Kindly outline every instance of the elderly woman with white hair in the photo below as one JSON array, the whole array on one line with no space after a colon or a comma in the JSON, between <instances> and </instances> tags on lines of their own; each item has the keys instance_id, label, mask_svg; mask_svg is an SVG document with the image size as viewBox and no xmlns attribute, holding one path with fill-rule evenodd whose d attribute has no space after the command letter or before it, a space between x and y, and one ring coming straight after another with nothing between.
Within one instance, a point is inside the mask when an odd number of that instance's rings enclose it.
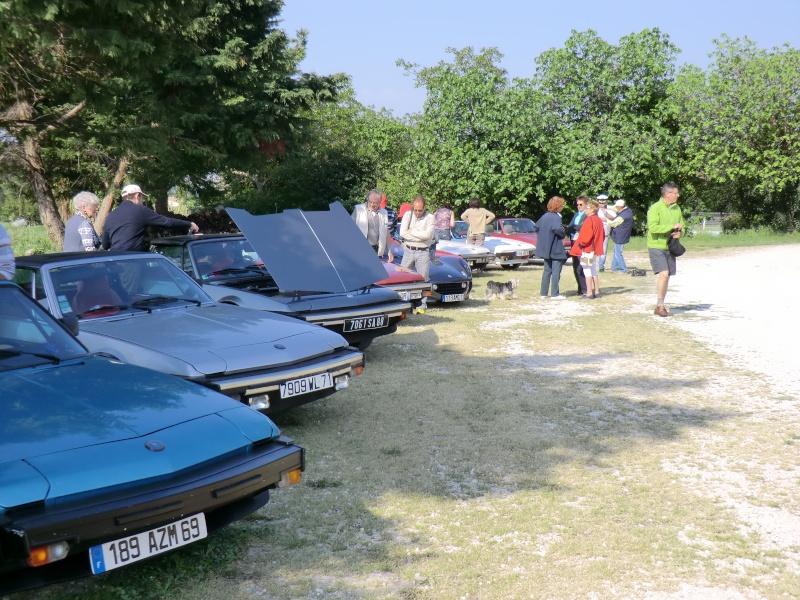
<instances>
[{"instance_id":1,"label":"elderly woman with white hair","mask_svg":"<svg viewBox=\"0 0 800 600\"><path fill-rule=\"evenodd\" d=\"M100 240L90 220L97 212L100 200L96 194L86 191L81 191L73 197L72 202L75 213L67 222L65 227L63 251L67 252L94 251L98 248Z\"/></svg>"}]
</instances>

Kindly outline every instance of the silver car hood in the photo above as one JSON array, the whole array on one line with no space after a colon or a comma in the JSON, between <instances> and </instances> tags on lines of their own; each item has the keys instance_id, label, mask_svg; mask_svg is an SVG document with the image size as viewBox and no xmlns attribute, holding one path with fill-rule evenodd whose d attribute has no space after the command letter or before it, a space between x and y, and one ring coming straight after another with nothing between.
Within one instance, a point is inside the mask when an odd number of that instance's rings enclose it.
<instances>
[{"instance_id":1,"label":"silver car hood","mask_svg":"<svg viewBox=\"0 0 800 600\"><path fill-rule=\"evenodd\" d=\"M142 313L111 319L81 319L79 339L92 351L114 349L107 342L113 339L126 354L131 352L164 354L189 363L202 374L227 373L277 367L331 353L336 349L346 347L348 343L339 334L293 318L256 310L224 305L206 305L156 310L150 314ZM125 355L120 358L139 364L144 362Z\"/></svg>"}]
</instances>

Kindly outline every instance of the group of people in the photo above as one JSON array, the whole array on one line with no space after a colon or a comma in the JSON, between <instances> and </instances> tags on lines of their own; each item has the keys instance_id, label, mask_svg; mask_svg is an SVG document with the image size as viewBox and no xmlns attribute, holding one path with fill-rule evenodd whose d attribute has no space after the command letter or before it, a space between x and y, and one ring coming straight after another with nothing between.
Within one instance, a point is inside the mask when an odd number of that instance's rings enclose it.
<instances>
[{"instance_id":1,"label":"group of people","mask_svg":"<svg viewBox=\"0 0 800 600\"><path fill-rule=\"evenodd\" d=\"M102 236L98 236L91 221L99 210L100 198L91 192L83 191L75 195L72 200L74 214L65 225L63 252L95 251L100 248L107 250L144 251L148 250L146 234L148 226L162 227L172 229L186 229L190 233L197 233L200 229L194 222L159 215L141 202L145 195L137 184L123 186L121 193L122 200L119 206L110 212L105 222Z\"/></svg>"},{"instance_id":2,"label":"group of people","mask_svg":"<svg viewBox=\"0 0 800 600\"><path fill-rule=\"evenodd\" d=\"M616 200L613 210L608 207L608 196L602 193L594 201L583 195L576 198L577 211L567 226L563 225L561 213L566 201L557 195L548 201L546 213L535 224L534 228L538 235L536 256L544 260L544 268L540 290L541 298L564 299L559 287L561 271L567 259L567 251L563 241L568 234L572 242L569 252L580 299L595 299L601 296L598 273L604 271L609 237L615 244L610 271L626 273L627 267L623 254L624 247L631 239L634 216L624 199ZM681 238L685 225L680 207L676 204L680 194L676 184L668 182L661 187L661 198L649 208L647 216L647 248L652 269L657 278L657 301L654 315L665 317L673 315L664 306L670 276L676 273L676 258L668 249L669 238Z\"/></svg>"},{"instance_id":3,"label":"group of people","mask_svg":"<svg viewBox=\"0 0 800 600\"><path fill-rule=\"evenodd\" d=\"M416 195L412 203L405 203L399 208L400 228L399 234L404 249L401 266L415 271L429 281L430 264L439 264L435 256L437 242L452 239L451 231L455 224L455 215L450 205L443 205L433 213L426 211L426 200L422 195ZM389 263L394 260L391 248L392 236L388 221L388 214L385 208L385 198L378 189L371 189L367 195L366 202L355 206L352 217L367 240L379 257L387 256ZM481 206L478 198L470 198L468 209L462 213L461 218L469 224L467 243L482 246L486 227L496 216ZM425 296L416 311L423 314L427 308L426 300Z\"/></svg>"},{"instance_id":4,"label":"group of people","mask_svg":"<svg viewBox=\"0 0 800 600\"><path fill-rule=\"evenodd\" d=\"M573 273L578 287L578 293L581 299L595 299L601 296L598 273L604 271L609 237L615 242L611 271L627 273L627 267L623 254L624 245L630 241L634 219L632 210L628 207L624 199L618 199L612 208L608 208L608 196L602 193L594 201L583 195L576 198L576 213L565 228L562 222L561 212L566 202L563 197L555 196L548 201L546 213L535 223L534 228L538 235L536 256L544 260L544 270L540 290L541 298L564 299L560 291L560 276L562 267L569 256L572 260ZM568 234L571 241L568 254L563 240Z\"/></svg>"},{"instance_id":5,"label":"group of people","mask_svg":"<svg viewBox=\"0 0 800 600\"><path fill-rule=\"evenodd\" d=\"M547 212L533 225L538 237L536 256L544 260L540 292L542 298L563 299L560 289L561 270L568 257L564 239L568 234L572 242L569 255L581 299L595 299L601 296L598 273L604 271L609 237L615 243L610 271L627 273L623 251L632 234L634 216L624 199L618 199L610 209L607 195L601 194L593 201L582 195L576 198L577 211L567 226L563 225L561 213L566 202L561 196L554 196L547 202ZM193 222L162 216L142 204L144 194L138 185L132 184L122 188L122 203L107 217L102 236L98 236L91 222L100 204L99 198L91 192L79 192L72 200L75 213L65 226L64 251L92 251L98 249L145 251L147 226L184 229L196 234L200 228ZM685 227L681 209L676 203L680 195L677 184L666 182L661 189L661 198L649 208L647 216L647 248L652 269L657 278L657 301L654 314L665 318L672 315L664 306L670 278L676 272L676 258L668 251L669 238L680 238ZM400 232L404 250L401 266L415 270L429 282L430 263L435 261L435 242L451 238L451 229L455 223L455 216L450 206L441 206L433 215L426 210L426 200L419 194L402 214ZM366 202L355 207L352 217L378 256L393 260L387 211L380 205L386 200L378 189L368 192ZM481 206L478 198L470 198L468 209L460 217L469 224L467 243L479 246L483 244L486 227L496 216ZM0 225L0 279L12 279L14 274L14 255L8 233ZM426 305L424 297L418 312L424 312Z\"/></svg>"},{"instance_id":6,"label":"group of people","mask_svg":"<svg viewBox=\"0 0 800 600\"><path fill-rule=\"evenodd\" d=\"M612 207L608 207L608 195L600 194L593 201L583 195L576 197L576 213L565 228L561 215L566 200L557 195L548 200L546 213L533 225L538 237L535 254L544 261L540 292L541 298L564 299L560 291L560 275L568 256L571 261L580 299L596 299L601 297L598 273L605 271L608 239L614 242L610 271L628 273L623 251L633 232L634 214L624 199L617 199ZM438 241L451 239L451 229L455 223L455 216L450 206L443 206L432 214L427 212L425 198L417 195L412 202L401 207L399 213L401 218L400 233L404 249L401 265L415 270L429 282L430 263L435 261L434 251ZM647 246L652 269L657 278L657 301L654 314L664 317L673 315L664 306L670 276L676 273L675 257L668 251L668 239L682 236L684 222L680 208L676 204L679 194L677 185L668 181L661 187L661 199L650 207L647 218ZM366 202L355 207L352 217L379 257L387 255L389 262L393 260L387 211L381 206L385 199L379 190L373 189L368 193ZM468 209L462 213L461 219L468 223L467 243L478 246L483 245L486 227L496 216L481 206L479 199L471 197ZM425 312L425 299L417 312ZM566 236L570 237L571 245L563 243Z\"/></svg>"}]
</instances>

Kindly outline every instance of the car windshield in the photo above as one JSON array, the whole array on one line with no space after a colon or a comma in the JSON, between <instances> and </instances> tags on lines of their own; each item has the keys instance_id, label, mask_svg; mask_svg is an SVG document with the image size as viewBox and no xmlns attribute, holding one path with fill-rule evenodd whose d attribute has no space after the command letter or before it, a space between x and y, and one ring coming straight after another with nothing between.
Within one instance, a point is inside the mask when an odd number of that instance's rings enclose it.
<instances>
[{"instance_id":1,"label":"car windshield","mask_svg":"<svg viewBox=\"0 0 800 600\"><path fill-rule=\"evenodd\" d=\"M462 221L457 221L451 231L455 239L461 239L466 238L468 232L469 226L466 222Z\"/></svg>"},{"instance_id":2,"label":"car windshield","mask_svg":"<svg viewBox=\"0 0 800 600\"><path fill-rule=\"evenodd\" d=\"M48 271L55 294L55 300L63 315L72 314L81 318L93 318L127 313L148 312L190 304L195 305L213 301L193 279L162 257L153 254L153 258L122 258L114 260L102 260L93 263L83 262L53 268Z\"/></svg>"},{"instance_id":3,"label":"car windshield","mask_svg":"<svg viewBox=\"0 0 800 600\"><path fill-rule=\"evenodd\" d=\"M33 301L18 288L3 285L0 289L0 371L5 371L62 361L87 355L85 348L61 327L43 308Z\"/></svg>"},{"instance_id":4,"label":"car windshield","mask_svg":"<svg viewBox=\"0 0 800 600\"><path fill-rule=\"evenodd\" d=\"M534 223L529 219L507 219L503 221L503 229L506 234L525 233L534 233Z\"/></svg>"},{"instance_id":5,"label":"car windshield","mask_svg":"<svg viewBox=\"0 0 800 600\"><path fill-rule=\"evenodd\" d=\"M243 277L255 275L267 277L268 273L263 262L246 239L218 239L194 244L190 246L197 272L203 280L212 280Z\"/></svg>"}]
</instances>

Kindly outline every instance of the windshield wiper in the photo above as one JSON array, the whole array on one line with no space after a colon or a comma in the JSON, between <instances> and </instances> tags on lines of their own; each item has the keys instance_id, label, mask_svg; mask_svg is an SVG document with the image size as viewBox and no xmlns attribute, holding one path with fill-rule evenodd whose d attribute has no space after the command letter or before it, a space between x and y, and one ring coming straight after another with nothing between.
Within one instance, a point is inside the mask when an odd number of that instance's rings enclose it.
<instances>
[{"instance_id":1,"label":"windshield wiper","mask_svg":"<svg viewBox=\"0 0 800 600\"><path fill-rule=\"evenodd\" d=\"M151 297L135 301L132 305L133 307L143 309L146 305L153 304L167 304L182 301L193 303L201 307L202 302L198 300L189 298L160 296Z\"/></svg>"},{"instance_id":2,"label":"windshield wiper","mask_svg":"<svg viewBox=\"0 0 800 600\"><path fill-rule=\"evenodd\" d=\"M210 272L206 274L206 277L230 274L244 274L249 273L248 269L244 267L228 267L223 269Z\"/></svg>"},{"instance_id":3,"label":"windshield wiper","mask_svg":"<svg viewBox=\"0 0 800 600\"><path fill-rule=\"evenodd\" d=\"M77 318L81 318L86 315L105 310L114 310L112 309L123 310L131 307L124 304L118 305L98 305L91 308L75 315Z\"/></svg>"},{"instance_id":4,"label":"windshield wiper","mask_svg":"<svg viewBox=\"0 0 800 600\"><path fill-rule=\"evenodd\" d=\"M40 358L51 361L54 364L59 364L62 360L57 356L53 355L44 353L29 352L25 351L8 349L0 349L0 355L11 356L19 356L23 355L28 356L32 356Z\"/></svg>"}]
</instances>

